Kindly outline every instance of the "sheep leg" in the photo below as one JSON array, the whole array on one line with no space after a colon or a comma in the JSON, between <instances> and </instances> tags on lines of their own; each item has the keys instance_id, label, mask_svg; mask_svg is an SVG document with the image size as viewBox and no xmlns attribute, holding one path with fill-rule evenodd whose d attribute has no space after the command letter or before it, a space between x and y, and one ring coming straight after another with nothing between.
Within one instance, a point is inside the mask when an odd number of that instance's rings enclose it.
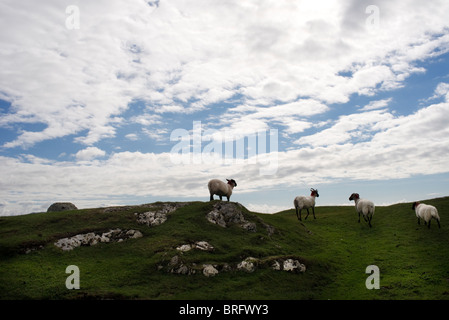
<instances>
[{"instance_id":1,"label":"sheep leg","mask_svg":"<svg viewBox=\"0 0 449 320\"><path fill-rule=\"evenodd\" d=\"M296 214L299 221L303 221L301 219L301 208L300 210L297 206L296 208Z\"/></svg>"},{"instance_id":2,"label":"sheep leg","mask_svg":"<svg viewBox=\"0 0 449 320\"><path fill-rule=\"evenodd\" d=\"M316 218L314 210L314 207L312 207L312 210L313 214L315 220Z\"/></svg>"},{"instance_id":3,"label":"sheep leg","mask_svg":"<svg viewBox=\"0 0 449 320\"><path fill-rule=\"evenodd\" d=\"M211 194L210 197L210 201L211 201L215 200L213 198L213 194Z\"/></svg>"},{"instance_id":4,"label":"sheep leg","mask_svg":"<svg viewBox=\"0 0 449 320\"><path fill-rule=\"evenodd\" d=\"M219 194L220 202L222 200L222 196L220 195Z\"/></svg>"},{"instance_id":5,"label":"sheep leg","mask_svg":"<svg viewBox=\"0 0 449 320\"><path fill-rule=\"evenodd\" d=\"M360 213L358 213L358 223L360 223Z\"/></svg>"},{"instance_id":6,"label":"sheep leg","mask_svg":"<svg viewBox=\"0 0 449 320\"><path fill-rule=\"evenodd\" d=\"M230 199L227 195L227 200L229 203Z\"/></svg>"},{"instance_id":7,"label":"sheep leg","mask_svg":"<svg viewBox=\"0 0 449 320\"><path fill-rule=\"evenodd\" d=\"M306 215L305 219L306 221L309 215L309 208L307 208L307 217Z\"/></svg>"},{"instance_id":8,"label":"sheep leg","mask_svg":"<svg viewBox=\"0 0 449 320\"><path fill-rule=\"evenodd\" d=\"M438 226L440 229L440 222L441 221L437 220Z\"/></svg>"},{"instance_id":9,"label":"sheep leg","mask_svg":"<svg viewBox=\"0 0 449 320\"><path fill-rule=\"evenodd\" d=\"M370 229L372 227L371 224L371 217L368 218L368 222Z\"/></svg>"},{"instance_id":10,"label":"sheep leg","mask_svg":"<svg viewBox=\"0 0 449 320\"><path fill-rule=\"evenodd\" d=\"M418 218L418 223L420 226L420 218Z\"/></svg>"},{"instance_id":11,"label":"sheep leg","mask_svg":"<svg viewBox=\"0 0 449 320\"><path fill-rule=\"evenodd\" d=\"M431 221L432 220L429 220L428 225L428 229L430 229Z\"/></svg>"}]
</instances>

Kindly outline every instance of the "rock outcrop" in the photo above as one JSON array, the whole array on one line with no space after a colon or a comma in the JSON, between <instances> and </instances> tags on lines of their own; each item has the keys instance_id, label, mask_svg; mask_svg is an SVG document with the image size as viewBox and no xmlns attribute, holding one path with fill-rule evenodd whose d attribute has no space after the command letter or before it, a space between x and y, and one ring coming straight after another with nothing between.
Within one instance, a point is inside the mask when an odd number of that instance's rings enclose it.
<instances>
[{"instance_id":1,"label":"rock outcrop","mask_svg":"<svg viewBox=\"0 0 449 320\"><path fill-rule=\"evenodd\" d=\"M198 249L204 251L209 251L209 252L214 250L214 247L207 242L205 241L199 241L192 244L184 244L176 248L178 251L185 252L189 251L193 249Z\"/></svg>"},{"instance_id":2,"label":"rock outcrop","mask_svg":"<svg viewBox=\"0 0 449 320\"><path fill-rule=\"evenodd\" d=\"M159 225L163 223L167 220L167 215L161 212L147 211L149 212L139 213L135 213L137 221L140 224L144 224L148 226L155 226Z\"/></svg>"},{"instance_id":3,"label":"rock outcrop","mask_svg":"<svg viewBox=\"0 0 449 320\"><path fill-rule=\"evenodd\" d=\"M173 203L167 202L169 203L159 203L154 204L142 205L142 207L148 208L152 210L142 213L135 213L138 224L144 224L148 226L156 226L161 224L167 221L167 215L173 212L179 208L184 206L188 203Z\"/></svg>"},{"instance_id":4,"label":"rock outcrop","mask_svg":"<svg viewBox=\"0 0 449 320\"><path fill-rule=\"evenodd\" d=\"M272 268L275 270L280 270L292 272L301 272L301 273L306 271L306 266L299 261L294 259L289 258L284 260L282 259L278 259L273 261Z\"/></svg>"},{"instance_id":5,"label":"rock outcrop","mask_svg":"<svg viewBox=\"0 0 449 320\"><path fill-rule=\"evenodd\" d=\"M218 271L213 265L209 264L205 264L204 263L202 272L204 276L209 277L214 276L219 273L218 272Z\"/></svg>"},{"instance_id":6,"label":"rock outcrop","mask_svg":"<svg viewBox=\"0 0 449 320\"><path fill-rule=\"evenodd\" d=\"M55 202L57 203L53 203L47 210L47 212L56 212L72 210L76 210L78 209L73 203L67 202Z\"/></svg>"},{"instance_id":7,"label":"rock outcrop","mask_svg":"<svg viewBox=\"0 0 449 320\"><path fill-rule=\"evenodd\" d=\"M248 257L237 265L237 269L240 270L247 272L251 272L255 271L257 263L257 259L256 259L252 257Z\"/></svg>"},{"instance_id":8,"label":"rock outcrop","mask_svg":"<svg viewBox=\"0 0 449 320\"><path fill-rule=\"evenodd\" d=\"M68 251L80 246L90 246L95 245L99 243L120 242L127 239L134 238L139 238L143 236L141 232L137 230L128 230L114 229L104 233L99 234L94 232L87 233L83 234L79 234L72 237L64 238L60 239L53 244L60 248L64 251Z\"/></svg>"},{"instance_id":9,"label":"rock outcrop","mask_svg":"<svg viewBox=\"0 0 449 320\"><path fill-rule=\"evenodd\" d=\"M230 226L236 224L249 231L256 232L257 228L255 223L246 220L242 212L242 207L239 203L225 202L218 202L213 205L213 210L207 213L206 217L209 222L213 223L225 228Z\"/></svg>"}]
</instances>

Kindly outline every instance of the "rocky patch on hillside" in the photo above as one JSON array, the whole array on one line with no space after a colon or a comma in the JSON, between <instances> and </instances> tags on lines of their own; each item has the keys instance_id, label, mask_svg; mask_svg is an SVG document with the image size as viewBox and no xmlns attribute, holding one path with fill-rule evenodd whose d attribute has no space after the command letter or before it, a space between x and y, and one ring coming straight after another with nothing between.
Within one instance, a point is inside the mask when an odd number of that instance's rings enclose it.
<instances>
[{"instance_id":1,"label":"rocky patch on hillside","mask_svg":"<svg viewBox=\"0 0 449 320\"><path fill-rule=\"evenodd\" d=\"M172 203L166 202L168 203L160 203L143 205L140 207L144 207L152 209L148 211L143 213L135 213L136 219L139 224L144 224L148 226L156 226L161 224L167 221L167 215L175 211L179 208L184 206L189 203L181 202Z\"/></svg>"},{"instance_id":2,"label":"rocky patch on hillside","mask_svg":"<svg viewBox=\"0 0 449 320\"><path fill-rule=\"evenodd\" d=\"M297 257L296 259L287 257L283 258L281 257L273 258L259 259L252 257L248 257L237 263L222 263L218 264L204 263L203 264L189 263L185 262L181 255L175 255L167 262L163 263L158 266L158 270L164 270L169 273L184 275L192 275L197 273L201 273L207 277L211 277L223 272L240 271L250 273L255 272L257 269L270 268L277 271L283 271L293 273L304 273L306 270L306 265L300 262L300 261Z\"/></svg>"},{"instance_id":3,"label":"rocky patch on hillside","mask_svg":"<svg viewBox=\"0 0 449 320\"><path fill-rule=\"evenodd\" d=\"M64 251L68 251L72 250L77 247L82 246L90 246L95 245L99 243L120 242L128 239L135 238L139 238L143 236L141 232L137 230L122 230L117 228L101 234L93 232L75 235L75 236L60 239L53 244L58 247Z\"/></svg>"},{"instance_id":4,"label":"rocky patch on hillside","mask_svg":"<svg viewBox=\"0 0 449 320\"><path fill-rule=\"evenodd\" d=\"M253 232L257 232L257 227L256 223L247 220L243 213L243 207L240 203L226 202L217 202L213 205L213 209L207 213L206 218L210 223L216 224L224 228L230 227L232 225L237 225L248 231ZM263 226L267 231L268 235L271 236L275 232L275 228L265 223L264 223L262 219L257 219Z\"/></svg>"}]
</instances>

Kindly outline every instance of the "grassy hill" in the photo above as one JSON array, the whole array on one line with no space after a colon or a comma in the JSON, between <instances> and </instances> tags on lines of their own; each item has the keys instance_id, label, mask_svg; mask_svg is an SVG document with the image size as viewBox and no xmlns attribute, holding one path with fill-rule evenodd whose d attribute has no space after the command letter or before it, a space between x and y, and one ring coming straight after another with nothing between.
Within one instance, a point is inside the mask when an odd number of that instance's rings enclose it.
<instances>
[{"instance_id":1,"label":"grassy hill","mask_svg":"<svg viewBox=\"0 0 449 320\"><path fill-rule=\"evenodd\" d=\"M207 221L206 216L216 202L190 202L167 215L167 222L153 227L136 223L136 214L148 211L148 205L89 209L6 217L0 217L0 299L208 299L400 299L449 299L449 197L424 201L439 208L441 220L441 230L434 221L430 229L423 225L419 225L409 203L377 207L371 230L364 221L358 223L354 207L316 207L316 220L311 216L300 224L293 209L270 215L251 212L236 204L246 220L256 225L256 230L247 230L236 224L226 228ZM140 230L143 237L123 241L79 247L65 252L53 244L59 239L89 232L101 233L115 228ZM274 259L297 259L306 266L306 271L301 273L273 270L271 266ZM65 272L68 265L77 265L80 271L80 290L68 290L64 284L68 276ZM368 276L364 271L368 265L377 265L380 270L380 289L367 290L365 283ZM176 247L205 240L215 248L210 252L195 249L181 253ZM239 271L236 266L247 257L257 258L257 269L253 272ZM174 256L194 274L180 274L169 272ZM204 264L214 265L220 273L212 277L203 276L202 269ZM162 202L151 206L163 206Z\"/></svg>"}]
</instances>

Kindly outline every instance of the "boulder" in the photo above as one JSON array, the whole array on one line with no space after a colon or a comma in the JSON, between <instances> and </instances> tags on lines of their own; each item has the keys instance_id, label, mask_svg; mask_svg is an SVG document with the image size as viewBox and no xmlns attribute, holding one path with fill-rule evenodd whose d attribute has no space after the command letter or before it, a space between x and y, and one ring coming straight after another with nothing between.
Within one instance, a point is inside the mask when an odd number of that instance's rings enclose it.
<instances>
[{"instance_id":1,"label":"boulder","mask_svg":"<svg viewBox=\"0 0 449 320\"><path fill-rule=\"evenodd\" d=\"M283 269L284 271L299 272L305 272L306 270L306 269L305 265L301 263L298 260L288 259L283 262Z\"/></svg>"},{"instance_id":2,"label":"boulder","mask_svg":"<svg viewBox=\"0 0 449 320\"><path fill-rule=\"evenodd\" d=\"M214 275L218 274L218 271L213 265L209 264L204 264L203 267L203 275L207 277L216 276Z\"/></svg>"},{"instance_id":3,"label":"boulder","mask_svg":"<svg viewBox=\"0 0 449 320\"><path fill-rule=\"evenodd\" d=\"M207 220L212 223L220 226L225 228L231 225L235 224L239 225L246 230L253 232L257 230L255 223L247 221L244 216L242 212L242 207L239 203L225 202L218 202L214 204L212 211L208 212L206 216Z\"/></svg>"},{"instance_id":4,"label":"boulder","mask_svg":"<svg viewBox=\"0 0 449 320\"><path fill-rule=\"evenodd\" d=\"M192 245L188 244L183 244L185 245L182 245L176 248L178 251L185 252L190 251L192 249Z\"/></svg>"},{"instance_id":5,"label":"boulder","mask_svg":"<svg viewBox=\"0 0 449 320\"><path fill-rule=\"evenodd\" d=\"M55 202L57 203L53 203L47 210L47 212L55 212L71 210L75 210L79 209L72 203L68 202Z\"/></svg>"},{"instance_id":6,"label":"boulder","mask_svg":"<svg viewBox=\"0 0 449 320\"><path fill-rule=\"evenodd\" d=\"M184 264L182 260L177 255L173 257L172 257L169 262L167 268L168 266L168 272L174 274L190 275L196 273L196 270Z\"/></svg>"},{"instance_id":7,"label":"boulder","mask_svg":"<svg viewBox=\"0 0 449 320\"><path fill-rule=\"evenodd\" d=\"M257 259L256 259L252 257L248 257L237 265L237 269L251 273L251 272L255 271L257 262Z\"/></svg>"}]
</instances>

